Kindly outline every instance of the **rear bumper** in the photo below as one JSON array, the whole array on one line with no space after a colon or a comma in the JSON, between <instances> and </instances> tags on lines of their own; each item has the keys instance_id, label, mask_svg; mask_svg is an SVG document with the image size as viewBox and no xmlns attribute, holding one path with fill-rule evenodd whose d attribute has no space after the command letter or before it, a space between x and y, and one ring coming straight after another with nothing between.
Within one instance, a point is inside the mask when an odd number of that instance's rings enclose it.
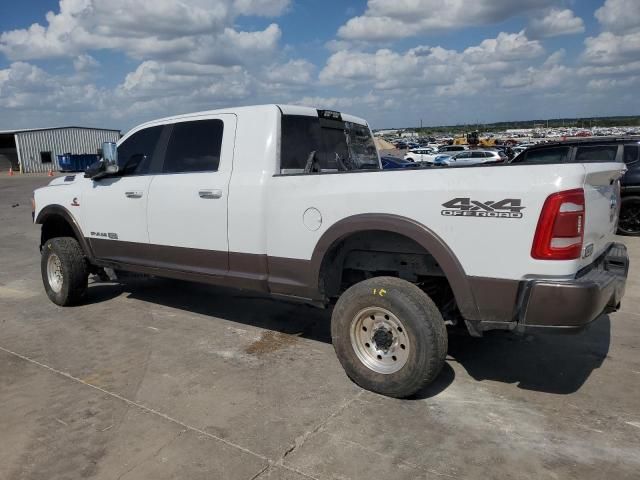
<instances>
[{"instance_id":1,"label":"rear bumper","mask_svg":"<svg viewBox=\"0 0 640 480\"><path fill-rule=\"evenodd\" d=\"M606 253L585 272L580 272L576 278L568 281L534 280L527 282L520 298L518 329L537 328L580 329L604 313L608 313L617 310L624 294L629 265L627 250L623 244L613 244Z\"/></svg>"}]
</instances>

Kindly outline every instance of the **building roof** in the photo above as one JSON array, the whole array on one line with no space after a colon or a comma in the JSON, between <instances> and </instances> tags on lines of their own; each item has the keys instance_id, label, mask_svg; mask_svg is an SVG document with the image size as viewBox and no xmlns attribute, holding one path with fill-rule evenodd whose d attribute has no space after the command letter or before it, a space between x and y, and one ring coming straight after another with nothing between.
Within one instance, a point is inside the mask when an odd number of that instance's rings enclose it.
<instances>
[{"instance_id":1,"label":"building roof","mask_svg":"<svg viewBox=\"0 0 640 480\"><path fill-rule=\"evenodd\" d=\"M16 129L0 130L0 134L13 134L27 132L29 132L55 130L74 129L93 130L108 131L121 133L119 129L112 129L91 127L69 126L59 126L57 127L28 128Z\"/></svg>"}]
</instances>

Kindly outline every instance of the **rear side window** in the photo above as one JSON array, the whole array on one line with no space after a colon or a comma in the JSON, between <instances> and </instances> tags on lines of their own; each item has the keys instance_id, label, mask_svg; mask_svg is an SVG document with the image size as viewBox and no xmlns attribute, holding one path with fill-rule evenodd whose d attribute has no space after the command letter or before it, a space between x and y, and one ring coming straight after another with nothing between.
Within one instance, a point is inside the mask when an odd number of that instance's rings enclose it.
<instances>
[{"instance_id":1,"label":"rear side window","mask_svg":"<svg viewBox=\"0 0 640 480\"><path fill-rule=\"evenodd\" d=\"M639 159L639 152L640 148L636 145L626 145L624 148L624 162L627 164L636 163Z\"/></svg>"},{"instance_id":2,"label":"rear side window","mask_svg":"<svg viewBox=\"0 0 640 480\"><path fill-rule=\"evenodd\" d=\"M577 147L575 161L578 162L612 162L616 160L618 145L602 145L600 146L583 146Z\"/></svg>"},{"instance_id":3,"label":"rear side window","mask_svg":"<svg viewBox=\"0 0 640 480\"><path fill-rule=\"evenodd\" d=\"M568 161L569 147L555 147L551 148L546 148L527 151L526 154L520 156L513 162L539 163L537 164L552 163L562 163Z\"/></svg>"},{"instance_id":4,"label":"rear side window","mask_svg":"<svg viewBox=\"0 0 640 480\"><path fill-rule=\"evenodd\" d=\"M281 145L281 169L282 173L298 173L304 170L308 160L313 161L309 158L312 151L317 152L321 150L321 140L319 120L316 117L292 115L283 115L281 121L282 138Z\"/></svg>"},{"instance_id":5,"label":"rear side window","mask_svg":"<svg viewBox=\"0 0 640 480\"><path fill-rule=\"evenodd\" d=\"M167 148L163 169L164 173L181 173L196 172L217 171L219 167L224 124L222 120L216 119L178 123L174 125Z\"/></svg>"},{"instance_id":6,"label":"rear side window","mask_svg":"<svg viewBox=\"0 0 640 480\"><path fill-rule=\"evenodd\" d=\"M472 152L472 158L486 158L485 152Z\"/></svg>"},{"instance_id":7,"label":"rear side window","mask_svg":"<svg viewBox=\"0 0 640 480\"><path fill-rule=\"evenodd\" d=\"M285 174L332 172L366 169L380 169L377 151L368 127L339 119L320 118L302 115L282 115L281 120L281 134L280 173ZM419 150L411 150L411 153L417 154Z\"/></svg>"},{"instance_id":8,"label":"rear side window","mask_svg":"<svg viewBox=\"0 0 640 480\"><path fill-rule=\"evenodd\" d=\"M158 141L163 130L163 126L157 126L144 129L134 133L121 144L118 147L118 162L120 169L122 175L142 175L148 173Z\"/></svg>"}]
</instances>

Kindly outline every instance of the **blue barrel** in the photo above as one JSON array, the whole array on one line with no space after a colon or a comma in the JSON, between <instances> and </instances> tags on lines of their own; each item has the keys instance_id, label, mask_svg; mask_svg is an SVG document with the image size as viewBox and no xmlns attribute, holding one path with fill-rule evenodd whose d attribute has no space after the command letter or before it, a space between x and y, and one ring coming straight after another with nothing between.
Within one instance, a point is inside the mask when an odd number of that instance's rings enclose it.
<instances>
[{"instance_id":1,"label":"blue barrel","mask_svg":"<svg viewBox=\"0 0 640 480\"><path fill-rule=\"evenodd\" d=\"M88 166L99 160L99 156L96 154L77 154L65 153L67 154L57 155L57 158L60 171L65 172L84 172Z\"/></svg>"}]
</instances>

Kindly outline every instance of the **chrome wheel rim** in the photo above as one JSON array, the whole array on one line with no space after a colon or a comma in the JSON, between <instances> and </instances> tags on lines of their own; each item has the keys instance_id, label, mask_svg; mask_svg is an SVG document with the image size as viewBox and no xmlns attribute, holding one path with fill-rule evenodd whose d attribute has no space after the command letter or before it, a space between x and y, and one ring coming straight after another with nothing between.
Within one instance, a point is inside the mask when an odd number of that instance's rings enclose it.
<instances>
[{"instance_id":1,"label":"chrome wheel rim","mask_svg":"<svg viewBox=\"0 0 640 480\"><path fill-rule=\"evenodd\" d=\"M50 287L55 293L59 293L61 291L63 283L63 275L61 262L59 258L56 254L51 254L47 261L47 272L48 282Z\"/></svg>"},{"instance_id":2,"label":"chrome wheel rim","mask_svg":"<svg viewBox=\"0 0 640 480\"><path fill-rule=\"evenodd\" d=\"M385 374L392 374L400 370L407 362L410 352L410 341L405 327L395 314L381 307L369 307L362 310L355 315L351 323L350 333L351 345L360 361L368 368L378 373Z\"/></svg>"}]
</instances>

